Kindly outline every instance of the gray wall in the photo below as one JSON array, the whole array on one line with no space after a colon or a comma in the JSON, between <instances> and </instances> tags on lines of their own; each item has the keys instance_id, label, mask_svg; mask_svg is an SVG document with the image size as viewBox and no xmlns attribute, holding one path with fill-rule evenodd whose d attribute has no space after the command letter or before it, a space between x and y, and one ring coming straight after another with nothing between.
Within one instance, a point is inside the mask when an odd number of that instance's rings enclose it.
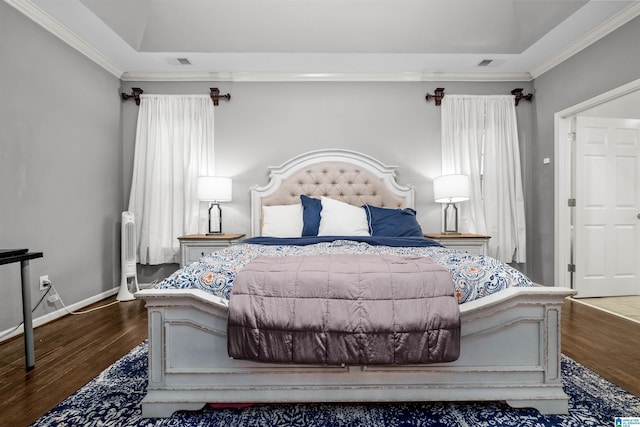
<instances>
[{"instance_id":1,"label":"gray wall","mask_svg":"<svg viewBox=\"0 0 640 427\"><path fill-rule=\"evenodd\" d=\"M536 98L534 116L536 125L532 132L535 140L531 158L532 186L527 202L529 208L528 229L534 229L538 236L529 252L528 272L533 280L546 284L554 284L554 181L553 170L554 138L554 114L567 108L640 78L640 18L636 18L624 26L534 80ZM544 165L542 161L544 157L552 158L552 164Z\"/></svg>"},{"instance_id":2,"label":"gray wall","mask_svg":"<svg viewBox=\"0 0 640 427\"><path fill-rule=\"evenodd\" d=\"M580 112L578 116L599 117L633 119L640 119L640 89L636 91L606 102L584 111Z\"/></svg>"},{"instance_id":3,"label":"gray wall","mask_svg":"<svg viewBox=\"0 0 640 427\"><path fill-rule=\"evenodd\" d=\"M268 180L267 166L277 166L295 155L322 148L340 148L364 152L389 164L400 166L397 179L402 184L416 185L418 219L425 231L441 231L440 206L432 201L432 179L441 173L440 125L441 109L425 99L425 94L439 87L445 87L445 93L460 94L509 94L512 89L523 86L528 93L532 86L527 82L482 83L439 82L435 83L315 82L265 83L159 82L124 82L122 91L129 92L131 87L141 87L146 94L209 93L209 87L219 87L222 93L231 93L231 102L222 101L215 111L216 173L233 177L233 202L222 205L225 231L250 233L249 188L254 185L265 185ZM123 108L123 140L125 155L124 185L131 182L133 150L138 107L130 101ZM528 171L526 158L531 146L531 103L523 101L517 108L525 175ZM138 279L148 282L167 272L144 267Z\"/></svg>"},{"instance_id":4,"label":"gray wall","mask_svg":"<svg viewBox=\"0 0 640 427\"><path fill-rule=\"evenodd\" d=\"M0 248L22 247L44 252L44 258L31 262L31 292L34 303L39 299L38 277L48 274L66 304L73 304L111 289L119 284L119 223L122 209L122 185L121 104L118 96L119 80L3 2L0 2L0 214ZM22 321L19 264L0 266L0 332L9 329ZM33 314L37 317L53 312L56 308L46 303Z\"/></svg>"}]
</instances>

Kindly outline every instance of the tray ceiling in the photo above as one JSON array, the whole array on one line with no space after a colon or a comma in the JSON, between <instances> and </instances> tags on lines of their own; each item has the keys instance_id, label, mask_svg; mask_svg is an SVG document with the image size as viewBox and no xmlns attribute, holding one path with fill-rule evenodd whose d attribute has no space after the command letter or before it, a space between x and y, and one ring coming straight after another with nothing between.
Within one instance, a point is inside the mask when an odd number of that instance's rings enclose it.
<instances>
[{"instance_id":1,"label":"tray ceiling","mask_svg":"<svg viewBox=\"0 0 640 427\"><path fill-rule=\"evenodd\" d=\"M181 79L186 80L276 80L285 76L319 80L328 79L413 80L530 80L640 14L640 2L604 0L581 1L511 0L4 0L12 5L119 77L125 80ZM488 59L488 65L478 65Z\"/></svg>"}]
</instances>

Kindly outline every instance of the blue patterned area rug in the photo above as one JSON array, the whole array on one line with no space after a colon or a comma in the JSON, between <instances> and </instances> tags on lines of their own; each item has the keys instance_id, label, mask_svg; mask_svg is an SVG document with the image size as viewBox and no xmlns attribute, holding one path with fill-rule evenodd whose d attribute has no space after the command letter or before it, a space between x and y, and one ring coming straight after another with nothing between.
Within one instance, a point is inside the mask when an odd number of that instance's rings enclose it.
<instances>
[{"instance_id":1,"label":"blue patterned area rug","mask_svg":"<svg viewBox=\"0 0 640 427\"><path fill-rule=\"evenodd\" d=\"M462 402L453 403L443 402L379 404L287 404L257 405L242 409L215 410L208 408L195 412L180 412L167 419L142 419L139 404L145 394L147 379L147 344L144 342L37 421L31 426L140 426L148 427L181 426L205 426L264 427L287 426L313 427L344 426L389 427L412 426L461 426L465 427L498 426L538 427L547 426L567 426L583 427L616 426L615 417L640 417L640 398L628 393L563 355L562 368L565 390L570 397L570 413L565 416L544 416L531 409L514 409L501 402L466 403Z\"/></svg>"}]
</instances>

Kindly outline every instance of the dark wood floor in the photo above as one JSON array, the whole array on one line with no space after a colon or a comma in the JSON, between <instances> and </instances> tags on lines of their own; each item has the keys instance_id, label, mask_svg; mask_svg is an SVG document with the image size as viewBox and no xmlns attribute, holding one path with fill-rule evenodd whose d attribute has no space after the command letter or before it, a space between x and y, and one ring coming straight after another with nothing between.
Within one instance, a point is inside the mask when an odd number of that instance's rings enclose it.
<instances>
[{"instance_id":1,"label":"dark wood floor","mask_svg":"<svg viewBox=\"0 0 640 427\"><path fill-rule=\"evenodd\" d=\"M569 299L564 304L562 316L562 352L603 377L637 396L640 396L640 324L602 311Z\"/></svg>"},{"instance_id":2,"label":"dark wood floor","mask_svg":"<svg viewBox=\"0 0 640 427\"><path fill-rule=\"evenodd\" d=\"M121 357L147 337L147 323L146 310L142 300L127 301L83 315L68 315L35 329L34 334L36 367L28 373L25 368L23 337L19 336L0 345L0 426L28 426ZM87 308L115 301L113 297Z\"/></svg>"},{"instance_id":3,"label":"dark wood floor","mask_svg":"<svg viewBox=\"0 0 640 427\"><path fill-rule=\"evenodd\" d=\"M29 372L25 372L22 336L0 344L0 426L27 426L51 409L69 395L85 384L147 337L147 319L143 301L138 300L119 304L81 316L67 316L35 329L36 368ZM630 392L640 396L640 324L628 321L578 303L568 300L563 309L562 334L562 352Z\"/></svg>"}]
</instances>

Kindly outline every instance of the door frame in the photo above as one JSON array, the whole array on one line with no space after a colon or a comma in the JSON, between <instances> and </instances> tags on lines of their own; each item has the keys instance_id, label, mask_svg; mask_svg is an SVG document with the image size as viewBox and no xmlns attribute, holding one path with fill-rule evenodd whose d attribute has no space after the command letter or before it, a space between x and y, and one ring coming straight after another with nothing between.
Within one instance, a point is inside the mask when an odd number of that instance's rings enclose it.
<instances>
[{"instance_id":1,"label":"door frame","mask_svg":"<svg viewBox=\"0 0 640 427\"><path fill-rule=\"evenodd\" d=\"M555 286L572 287L571 275L567 267L572 261L571 211L567 202L572 196L572 177L574 173L572 165L573 155L571 145L568 141L568 136L572 130L572 119L581 112L628 94L640 90L640 79L631 82L558 112L554 114L554 155L556 160L554 169L555 179L554 217L554 251L555 255L554 270L554 280Z\"/></svg>"}]
</instances>

